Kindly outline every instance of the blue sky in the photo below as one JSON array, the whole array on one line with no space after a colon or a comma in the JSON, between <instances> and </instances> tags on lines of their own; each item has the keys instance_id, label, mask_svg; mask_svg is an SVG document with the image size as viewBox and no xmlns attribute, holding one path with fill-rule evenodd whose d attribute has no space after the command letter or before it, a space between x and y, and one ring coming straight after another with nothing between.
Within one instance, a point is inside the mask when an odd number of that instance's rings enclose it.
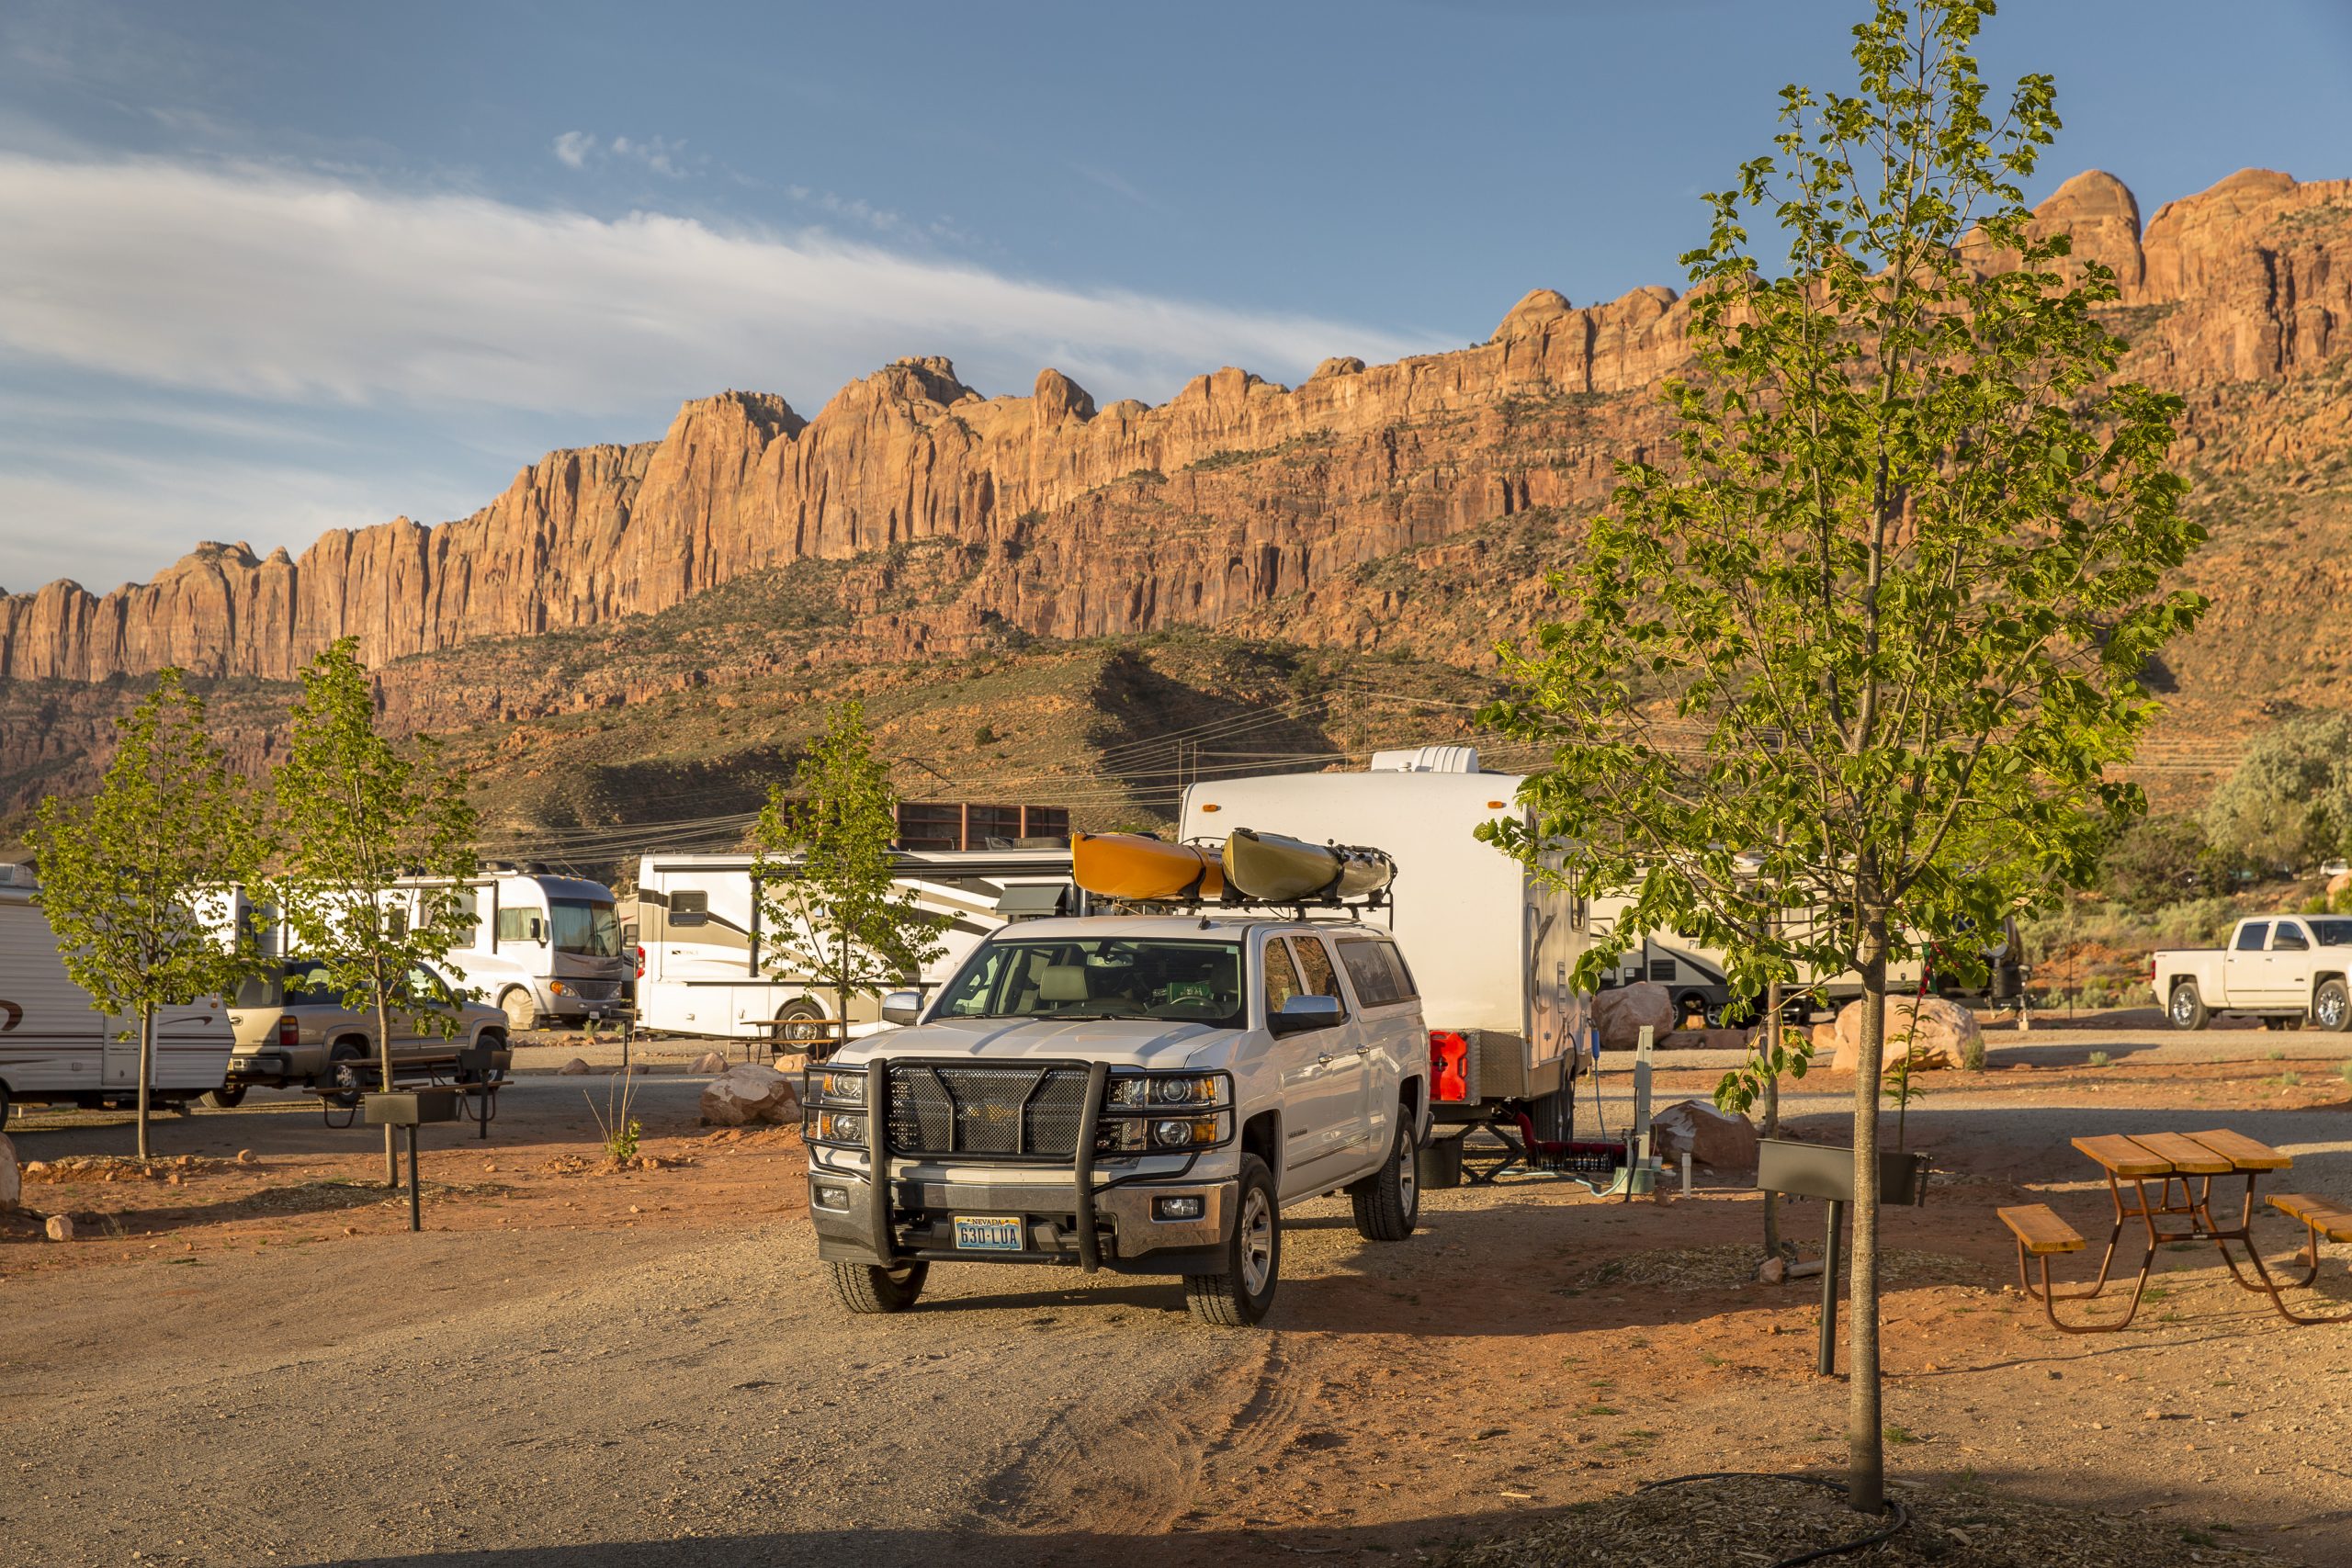
<instances>
[{"instance_id":1,"label":"blue sky","mask_svg":"<svg viewBox=\"0 0 2352 1568\"><path fill-rule=\"evenodd\" d=\"M1022 5L221 4L13 1L0 11L0 586L21 592L62 575L99 589L150 575L206 537L301 548L326 527L468 513L547 447L658 436L680 400L733 386L781 392L809 415L844 381L905 354L946 354L982 392L1023 391L1053 363L1098 396L1164 398L1192 374L1231 362L1289 381L1328 353L1378 358L1481 338L1528 288L1556 287L1579 304L1679 277L1672 258L1701 232L1699 197L1766 142L1781 84L1847 85L1846 40L1862 0L1358 0L1358 4ZM2315 178L2352 176L2352 4L2338 0L2009 0L1981 51L1989 77L2055 73L2068 130L2033 195L2088 165L2114 171L2154 209L2249 164Z\"/></svg>"}]
</instances>

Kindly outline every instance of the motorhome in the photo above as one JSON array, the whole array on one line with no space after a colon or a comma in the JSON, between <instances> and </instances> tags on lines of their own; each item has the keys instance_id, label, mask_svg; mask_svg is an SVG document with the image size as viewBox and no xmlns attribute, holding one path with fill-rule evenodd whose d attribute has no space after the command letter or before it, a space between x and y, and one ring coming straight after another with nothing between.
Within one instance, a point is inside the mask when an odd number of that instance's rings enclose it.
<instances>
[{"instance_id":1,"label":"motorhome","mask_svg":"<svg viewBox=\"0 0 2352 1568\"><path fill-rule=\"evenodd\" d=\"M50 923L37 904L38 882L24 865L0 865L0 1126L5 1124L12 1104L66 1104L90 1108L136 1104L140 1050L136 1017L101 1012L69 976ZM151 1102L173 1105L223 1089L234 1041L222 1000L204 998L187 1005L162 1008L157 1011Z\"/></svg>"},{"instance_id":2,"label":"motorhome","mask_svg":"<svg viewBox=\"0 0 2352 1568\"><path fill-rule=\"evenodd\" d=\"M1481 772L1476 750L1457 745L1375 753L1369 772L1256 776L1193 784L1184 794L1178 836L1186 842L1221 840L1240 828L1314 841L1379 846L1396 867L1384 908L1364 917L1392 930L1417 982L1431 1039L1433 1108L1437 1123L1465 1126L1485 1122L1504 1103L1527 1106L1541 1136L1564 1139L1573 1120L1574 1083L1586 1063L1589 1004L1571 978L1588 942L1588 910L1571 893L1472 835L1481 822L1524 813L1515 800L1518 776Z\"/></svg>"},{"instance_id":3,"label":"motorhome","mask_svg":"<svg viewBox=\"0 0 2352 1568\"><path fill-rule=\"evenodd\" d=\"M641 970L636 980L637 1021L640 1029L726 1038L797 1038L789 1024L807 1025L797 1037L806 1044L827 1039L842 1029L837 998L810 975L774 972L775 945L763 930L751 856L737 854L649 854L641 858L638 878L637 919ZM1016 919L1087 914L1089 898L1072 883L1070 851L1064 849L899 852L897 881L939 920L942 953L908 984L924 993L947 980L983 938ZM876 998L852 998L846 1033L864 1034L881 1023Z\"/></svg>"},{"instance_id":4,"label":"motorhome","mask_svg":"<svg viewBox=\"0 0 2352 1568\"><path fill-rule=\"evenodd\" d=\"M491 862L459 889L464 931L436 966L463 991L501 1010L513 1030L576 1022L618 1012L626 1004L624 984L630 973L615 894L602 883L551 874L537 864ZM246 925L265 955L288 958L304 956L266 895L228 888L213 892L199 907L206 920L220 930ZM451 885L447 878L406 877L398 880L387 899L411 924L424 918L428 895Z\"/></svg>"}]
</instances>

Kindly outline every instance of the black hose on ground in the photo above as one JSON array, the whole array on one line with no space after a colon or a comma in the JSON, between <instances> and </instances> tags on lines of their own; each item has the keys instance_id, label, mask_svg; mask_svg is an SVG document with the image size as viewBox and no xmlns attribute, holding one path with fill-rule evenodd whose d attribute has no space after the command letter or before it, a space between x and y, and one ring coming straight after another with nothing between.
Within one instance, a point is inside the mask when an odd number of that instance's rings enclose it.
<instances>
[{"instance_id":1,"label":"black hose on ground","mask_svg":"<svg viewBox=\"0 0 2352 1568\"><path fill-rule=\"evenodd\" d=\"M1884 1511L1893 1520L1881 1529L1850 1540L1787 1557L1770 1564L1769 1568L1792 1568L1862 1550L1887 1540L1909 1526L1910 1517L1903 1504L1891 1497L1885 1500ZM1684 1474L1645 1483L1636 1490L1644 1491L1682 1483L1720 1479L1774 1479L1815 1485L1842 1494L1846 1489L1844 1483L1820 1476L1792 1472L1716 1472Z\"/></svg>"}]
</instances>

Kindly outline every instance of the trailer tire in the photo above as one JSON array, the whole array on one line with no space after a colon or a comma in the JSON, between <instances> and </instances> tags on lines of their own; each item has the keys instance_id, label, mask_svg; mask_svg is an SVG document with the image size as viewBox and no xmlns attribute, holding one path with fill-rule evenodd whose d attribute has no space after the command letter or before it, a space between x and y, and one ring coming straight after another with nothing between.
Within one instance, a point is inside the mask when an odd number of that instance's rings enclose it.
<instances>
[{"instance_id":1,"label":"trailer tire","mask_svg":"<svg viewBox=\"0 0 2352 1568\"><path fill-rule=\"evenodd\" d=\"M1458 1188L1462 1183L1463 1161L1463 1136L1433 1137L1429 1144L1417 1150L1415 1156L1417 1180L1421 1188L1428 1190L1445 1190Z\"/></svg>"},{"instance_id":2,"label":"trailer tire","mask_svg":"<svg viewBox=\"0 0 2352 1568\"><path fill-rule=\"evenodd\" d=\"M1366 1240L1396 1243L1409 1238L1417 1227L1419 1201L1418 1160L1408 1108L1400 1107L1389 1157L1375 1173L1351 1185L1349 1190L1356 1228Z\"/></svg>"},{"instance_id":3,"label":"trailer tire","mask_svg":"<svg viewBox=\"0 0 2352 1568\"><path fill-rule=\"evenodd\" d=\"M1240 1163L1233 1230L1224 1245L1224 1271L1209 1274L1189 1274L1183 1277L1188 1307L1195 1320L1218 1327L1248 1327L1261 1321L1271 1305L1279 1283L1281 1236L1279 1204L1266 1163L1254 1155L1244 1155Z\"/></svg>"},{"instance_id":4,"label":"trailer tire","mask_svg":"<svg viewBox=\"0 0 2352 1568\"><path fill-rule=\"evenodd\" d=\"M1674 998L1674 1019L1673 1029L1678 1032L1683 1029L1690 1019L1696 1018L1700 1028L1707 1028L1709 1021L1709 1010L1706 997L1699 991L1686 991Z\"/></svg>"},{"instance_id":5,"label":"trailer tire","mask_svg":"<svg viewBox=\"0 0 2352 1568\"><path fill-rule=\"evenodd\" d=\"M2185 1031L2203 1030L2211 1016L2202 1000L2198 986L2193 979L2184 979L2176 984L2168 997L2167 1016L2174 1029Z\"/></svg>"},{"instance_id":6,"label":"trailer tire","mask_svg":"<svg viewBox=\"0 0 2352 1568\"><path fill-rule=\"evenodd\" d=\"M199 1097L198 1103L208 1109L218 1110L233 1109L243 1101L247 1091L248 1085L241 1083L208 1092Z\"/></svg>"},{"instance_id":7,"label":"trailer tire","mask_svg":"<svg viewBox=\"0 0 2352 1568\"><path fill-rule=\"evenodd\" d=\"M2342 1032L2352 1028L2352 991L2342 979L2332 978L2323 982L2316 989L2311 1010L2312 1021L2324 1031Z\"/></svg>"},{"instance_id":8,"label":"trailer tire","mask_svg":"<svg viewBox=\"0 0 2352 1568\"><path fill-rule=\"evenodd\" d=\"M836 1297L850 1313L864 1314L900 1313L915 1305L927 1278L928 1263L914 1260L890 1268L854 1263L832 1262L827 1265Z\"/></svg>"},{"instance_id":9,"label":"trailer tire","mask_svg":"<svg viewBox=\"0 0 2352 1568\"><path fill-rule=\"evenodd\" d=\"M6 1084L0 1084L0 1130L5 1130L13 1110L10 1095Z\"/></svg>"}]
</instances>

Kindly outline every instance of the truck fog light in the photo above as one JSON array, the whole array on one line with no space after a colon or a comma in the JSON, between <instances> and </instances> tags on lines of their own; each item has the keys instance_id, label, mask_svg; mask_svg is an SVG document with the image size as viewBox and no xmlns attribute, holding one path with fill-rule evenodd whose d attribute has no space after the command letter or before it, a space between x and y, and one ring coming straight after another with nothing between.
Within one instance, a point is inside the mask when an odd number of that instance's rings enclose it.
<instances>
[{"instance_id":1,"label":"truck fog light","mask_svg":"<svg viewBox=\"0 0 2352 1568\"><path fill-rule=\"evenodd\" d=\"M814 1190L814 1199L817 1207L835 1211L846 1211L849 1206L849 1195L846 1188L835 1185L818 1185Z\"/></svg>"},{"instance_id":2,"label":"truck fog light","mask_svg":"<svg viewBox=\"0 0 2352 1568\"><path fill-rule=\"evenodd\" d=\"M1196 1196L1167 1196L1155 1198L1153 1201L1153 1218L1157 1221L1189 1221L1202 1218L1204 1212L1204 1198Z\"/></svg>"}]
</instances>

